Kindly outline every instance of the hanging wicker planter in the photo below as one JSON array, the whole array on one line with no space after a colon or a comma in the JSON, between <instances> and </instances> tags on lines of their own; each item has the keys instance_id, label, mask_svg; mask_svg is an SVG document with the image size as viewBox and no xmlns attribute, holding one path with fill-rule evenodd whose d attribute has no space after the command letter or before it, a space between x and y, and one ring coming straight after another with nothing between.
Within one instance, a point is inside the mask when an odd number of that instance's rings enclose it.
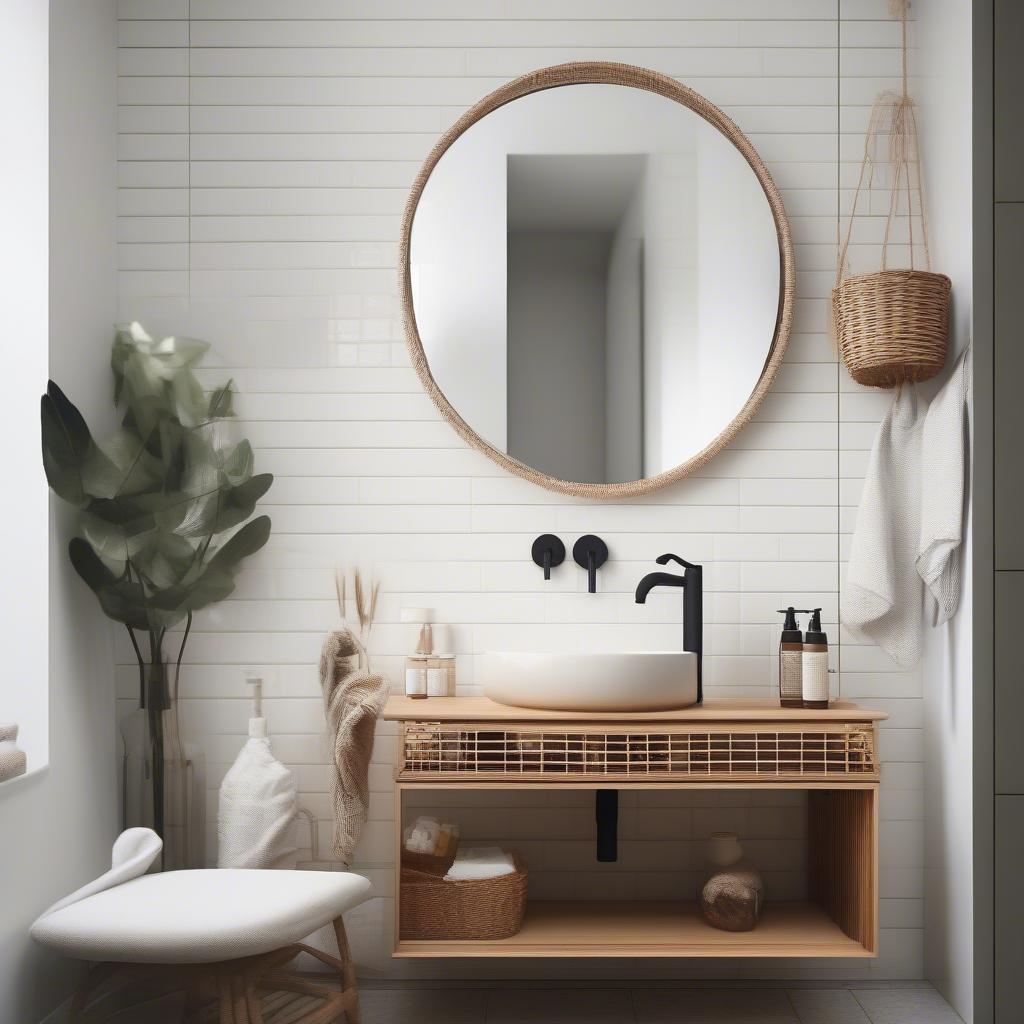
<instances>
[{"instance_id":1,"label":"hanging wicker planter","mask_svg":"<svg viewBox=\"0 0 1024 1024\"><path fill-rule=\"evenodd\" d=\"M904 383L927 380L940 372L946 360L951 280L944 274L912 269L882 271L842 278L831 295L835 333L844 363L851 377L861 385L892 388Z\"/></svg>"},{"instance_id":2,"label":"hanging wicker planter","mask_svg":"<svg viewBox=\"0 0 1024 1024\"><path fill-rule=\"evenodd\" d=\"M880 96L872 109L861 168L847 228L838 252L835 288L832 292L832 326L842 359L851 377L860 384L888 388L932 378L943 369L947 353L951 283L948 277L931 270L914 102L907 93L906 0L895 0L903 26L903 90L900 96L888 92ZM850 276L847 259L858 203L865 185L870 196L880 142L888 138L891 184L880 271ZM890 270L887 266L893 223L906 218L910 268ZM915 268L915 247L923 247L925 269ZM921 225L915 236L915 220Z\"/></svg>"}]
</instances>

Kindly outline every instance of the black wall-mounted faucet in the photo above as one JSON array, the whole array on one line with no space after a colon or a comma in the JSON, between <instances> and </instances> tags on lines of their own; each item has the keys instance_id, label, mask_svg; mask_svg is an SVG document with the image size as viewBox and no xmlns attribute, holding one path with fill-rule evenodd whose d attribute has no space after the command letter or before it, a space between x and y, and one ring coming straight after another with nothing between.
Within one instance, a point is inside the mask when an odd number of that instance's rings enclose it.
<instances>
[{"instance_id":1,"label":"black wall-mounted faucet","mask_svg":"<svg viewBox=\"0 0 1024 1024\"><path fill-rule=\"evenodd\" d=\"M608 560L609 552L607 546L599 537L592 535L586 535L578 539L573 548L573 556L576 563L588 571L588 593L596 593L596 571Z\"/></svg>"},{"instance_id":2,"label":"black wall-mounted faucet","mask_svg":"<svg viewBox=\"0 0 1024 1024\"><path fill-rule=\"evenodd\" d=\"M702 607L702 566L691 563L674 554L663 554L655 560L663 566L672 560L685 568L682 576L664 572L653 572L643 577L637 587L635 597L637 603L643 604L651 590L661 586L684 587L683 632L683 650L697 654L697 703L701 703L703 698L702 683L703 620Z\"/></svg>"},{"instance_id":3,"label":"black wall-mounted faucet","mask_svg":"<svg viewBox=\"0 0 1024 1024\"><path fill-rule=\"evenodd\" d=\"M545 581L551 579L551 568L563 563L565 556L565 547L563 543L556 535L540 535L534 542L532 548L532 556L534 563L543 568Z\"/></svg>"}]
</instances>

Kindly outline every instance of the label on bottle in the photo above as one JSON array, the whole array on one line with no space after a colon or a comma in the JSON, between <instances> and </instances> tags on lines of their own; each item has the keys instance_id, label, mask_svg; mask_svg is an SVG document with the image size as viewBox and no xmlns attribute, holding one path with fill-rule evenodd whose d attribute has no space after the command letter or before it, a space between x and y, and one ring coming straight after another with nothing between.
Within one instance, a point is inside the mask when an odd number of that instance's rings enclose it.
<instances>
[{"instance_id":1,"label":"label on bottle","mask_svg":"<svg viewBox=\"0 0 1024 1024\"><path fill-rule=\"evenodd\" d=\"M800 645L793 644L783 646L780 650L779 658L780 672L780 700L785 701L801 702L802 698L802 650ZM791 646L795 649L786 649Z\"/></svg>"},{"instance_id":2,"label":"label on bottle","mask_svg":"<svg viewBox=\"0 0 1024 1024\"><path fill-rule=\"evenodd\" d=\"M802 694L804 702L829 702L828 654L826 649L821 651L804 651L802 657Z\"/></svg>"},{"instance_id":3,"label":"label on bottle","mask_svg":"<svg viewBox=\"0 0 1024 1024\"><path fill-rule=\"evenodd\" d=\"M447 670L441 666L436 668L428 668L427 673L427 692L428 696L447 696Z\"/></svg>"},{"instance_id":4,"label":"label on bottle","mask_svg":"<svg viewBox=\"0 0 1024 1024\"><path fill-rule=\"evenodd\" d=\"M405 686L406 694L410 696L427 694L427 670L423 668L408 667L406 670L406 679Z\"/></svg>"}]
</instances>

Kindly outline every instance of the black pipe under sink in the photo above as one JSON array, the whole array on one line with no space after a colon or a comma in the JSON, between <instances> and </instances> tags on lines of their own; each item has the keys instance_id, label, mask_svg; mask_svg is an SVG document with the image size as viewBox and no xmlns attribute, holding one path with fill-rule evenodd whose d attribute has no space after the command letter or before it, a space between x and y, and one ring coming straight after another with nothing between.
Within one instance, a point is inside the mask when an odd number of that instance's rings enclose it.
<instances>
[{"instance_id":1,"label":"black pipe under sink","mask_svg":"<svg viewBox=\"0 0 1024 1024\"><path fill-rule=\"evenodd\" d=\"M617 790L609 789L595 790L596 850L596 859L600 862L617 862L618 801L619 795Z\"/></svg>"}]
</instances>

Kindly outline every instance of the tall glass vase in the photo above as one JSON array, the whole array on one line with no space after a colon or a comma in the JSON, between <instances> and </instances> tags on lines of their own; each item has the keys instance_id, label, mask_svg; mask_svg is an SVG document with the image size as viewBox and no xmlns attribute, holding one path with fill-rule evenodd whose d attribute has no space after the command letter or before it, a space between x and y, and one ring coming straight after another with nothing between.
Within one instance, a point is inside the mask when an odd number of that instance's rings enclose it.
<instances>
[{"instance_id":1,"label":"tall glass vase","mask_svg":"<svg viewBox=\"0 0 1024 1024\"><path fill-rule=\"evenodd\" d=\"M202 818L204 778L199 750L183 741L180 727L174 668L161 661L152 661L140 667L140 704L120 722L124 752L122 784L123 818L125 828L140 826L153 829L163 840L162 865L164 870L201 866L204 831Z\"/></svg>"}]
</instances>

